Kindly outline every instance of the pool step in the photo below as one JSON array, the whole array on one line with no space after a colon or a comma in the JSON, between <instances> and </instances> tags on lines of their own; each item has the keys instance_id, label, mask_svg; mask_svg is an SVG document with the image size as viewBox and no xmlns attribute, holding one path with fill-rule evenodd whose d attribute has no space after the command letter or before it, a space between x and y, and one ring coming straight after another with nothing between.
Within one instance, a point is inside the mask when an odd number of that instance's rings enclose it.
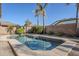
<instances>
[{"instance_id":1,"label":"pool step","mask_svg":"<svg viewBox=\"0 0 79 59\"><path fill-rule=\"evenodd\" d=\"M15 55L12 50L8 42L9 41L0 41L0 56L15 56Z\"/></svg>"}]
</instances>

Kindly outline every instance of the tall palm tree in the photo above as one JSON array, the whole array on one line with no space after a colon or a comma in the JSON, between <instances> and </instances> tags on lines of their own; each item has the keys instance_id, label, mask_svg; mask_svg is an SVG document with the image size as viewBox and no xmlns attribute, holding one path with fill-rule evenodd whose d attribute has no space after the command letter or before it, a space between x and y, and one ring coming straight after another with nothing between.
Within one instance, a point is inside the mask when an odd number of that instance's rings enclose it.
<instances>
[{"instance_id":1,"label":"tall palm tree","mask_svg":"<svg viewBox=\"0 0 79 59\"><path fill-rule=\"evenodd\" d=\"M47 5L47 3L43 4L45 5L43 6L39 3L37 3L38 9L38 10L43 17L43 35L45 32L45 23L44 19L45 13L45 8Z\"/></svg>"},{"instance_id":2,"label":"tall palm tree","mask_svg":"<svg viewBox=\"0 0 79 59\"><path fill-rule=\"evenodd\" d=\"M76 35L77 34L77 30L78 18L79 7L79 3L76 3L76 19L75 30ZM69 3L66 4L69 5Z\"/></svg>"}]
</instances>

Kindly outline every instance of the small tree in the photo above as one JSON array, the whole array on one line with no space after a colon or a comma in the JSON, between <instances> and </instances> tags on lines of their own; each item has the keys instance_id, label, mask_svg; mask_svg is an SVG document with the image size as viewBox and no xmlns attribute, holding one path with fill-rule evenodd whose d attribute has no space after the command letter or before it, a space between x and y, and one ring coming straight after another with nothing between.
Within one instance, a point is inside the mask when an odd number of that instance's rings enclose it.
<instances>
[{"instance_id":1,"label":"small tree","mask_svg":"<svg viewBox=\"0 0 79 59\"><path fill-rule=\"evenodd\" d=\"M7 32L9 32L11 35L14 27L15 26L9 25L7 29L8 29Z\"/></svg>"},{"instance_id":2,"label":"small tree","mask_svg":"<svg viewBox=\"0 0 79 59\"><path fill-rule=\"evenodd\" d=\"M27 28L31 23L32 25L31 21L27 20L26 19L24 26L26 27L26 32L27 30Z\"/></svg>"},{"instance_id":3,"label":"small tree","mask_svg":"<svg viewBox=\"0 0 79 59\"><path fill-rule=\"evenodd\" d=\"M28 25L32 24L30 20L28 18L25 22L24 26L28 26Z\"/></svg>"}]
</instances>

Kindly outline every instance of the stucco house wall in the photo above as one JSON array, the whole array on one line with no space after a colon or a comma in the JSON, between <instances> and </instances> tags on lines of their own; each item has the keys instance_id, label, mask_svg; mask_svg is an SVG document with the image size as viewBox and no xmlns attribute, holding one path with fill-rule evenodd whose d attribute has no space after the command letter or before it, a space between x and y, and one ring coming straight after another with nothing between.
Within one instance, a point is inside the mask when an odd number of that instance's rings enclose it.
<instances>
[{"instance_id":1,"label":"stucco house wall","mask_svg":"<svg viewBox=\"0 0 79 59\"><path fill-rule=\"evenodd\" d=\"M7 27L4 27L0 26L0 35L6 34L10 34L7 32Z\"/></svg>"},{"instance_id":2,"label":"stucco house wall","mask_svg":"<svg viewBox=\"0 0 79 59\"><path fill-rule=\"evenodd\" d=\"M8 31L8 27L0 26L0 35L3 35L10 34ZM15 26L12 31L12 34L15 34L16 28Z\"/></svg>"}]
</instances>

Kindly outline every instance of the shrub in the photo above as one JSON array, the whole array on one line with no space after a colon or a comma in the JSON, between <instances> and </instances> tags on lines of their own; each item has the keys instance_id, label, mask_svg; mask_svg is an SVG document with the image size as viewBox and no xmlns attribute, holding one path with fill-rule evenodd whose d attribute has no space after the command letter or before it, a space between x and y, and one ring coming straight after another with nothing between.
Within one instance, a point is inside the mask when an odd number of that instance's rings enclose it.
<instances>
[{"instance_id":1,"label":"shrub","mask_svg":"<svg viewBox=\"0 0 79 59\"><path fill-rule=\"evenodd\" d=\"M41 26L37 26L36 29L36 33L38 33L38 34L42 33L43 29L43 27Z\"/></svg>"},{"instance_id":2,"label":"shrub","mask_svg":"<svg viewBox=\"0 0 79 59\"><path fill-rule=\"evenodd\" d=\"M33 26L31 30L30 29L30 33L41 34L43 30L43 27L41 26Z\"/></svg>"},{"instance_id":3,"label":"shrub","mask_svg":"<svg viewBox=\"0 0 79 59\"><path fill-rule=\"evenodd\" d=\"M23 34L24 34L24 29L25 28L21 27L16 30L16 34L20 34L18 35Z\"/></svg>"}]
</instances>

